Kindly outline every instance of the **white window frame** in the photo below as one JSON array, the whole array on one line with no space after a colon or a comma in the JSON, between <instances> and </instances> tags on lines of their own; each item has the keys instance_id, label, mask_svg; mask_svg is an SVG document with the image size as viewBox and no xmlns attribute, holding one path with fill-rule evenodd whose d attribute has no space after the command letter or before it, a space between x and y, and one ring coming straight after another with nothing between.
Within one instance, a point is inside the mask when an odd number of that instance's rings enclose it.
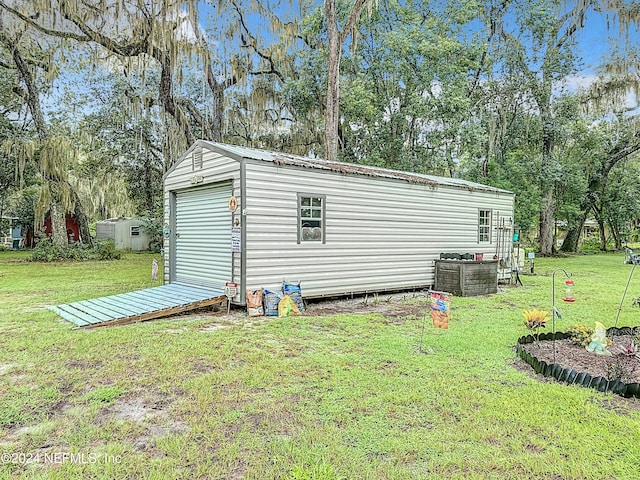
<instances>
[{"instance_id":1,"label":"white window frame","mask_svg":"<svg viewBox=\"0 0 640 480\"><path fill-rule=\"evenodd\" d=\"M302 193L297 193L297 243L317 242L326 243L326 195ZM308 233L303 230L307 228L320 228L321 232L314 238L308 238Z\"/></svg>"},{"instance_id":2,"label":"white window frame","mask_svg":"<svg viewBox=\"0 0 640 480\"><path fill-rule=\"evenodd\" d=\"M138 226L130 226L130 235L131 237L135 237L140 236L141 232L141 226L137 225Z\"/></svg>"},{"instance_id":3,"label":"white window frame","mask_svg":"<svg viewBox=\"0 0 640 480\"><path fill-rule=\"evenodd\" d=\"M491 243L492 209L478 209L478 243Z\"/></svg>"}]
</instances>

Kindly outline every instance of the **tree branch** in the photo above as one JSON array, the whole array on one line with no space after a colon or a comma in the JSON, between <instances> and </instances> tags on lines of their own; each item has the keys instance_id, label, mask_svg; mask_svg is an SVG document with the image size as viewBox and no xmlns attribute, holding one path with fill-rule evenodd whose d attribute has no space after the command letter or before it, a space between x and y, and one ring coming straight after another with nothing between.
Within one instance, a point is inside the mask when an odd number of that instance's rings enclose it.
<instances>
[{"instance_id":1,"label":"tree branch","mask_svg":"<svg viewBox=\"0 0 640 480\"><path fill-rule=\"evenodd\" d=\"M233 8L235 9L240 21L241 27L250 40L250 43L245 44L244 46L253 50L258 56L269 64L270 68L267 70L261 70L250 72L249 73L253 75L262 75L273 74L277 76L281 82L285 81L284 76L276 69L274 60L273 60L272 56L265 53L257 48L257 40L250 31L247 26L242 12L234 0L232 3Z\"/></svg>"},{"instance_id":2,"label":"tree branch","mask_svg":"<svg viewBox=\"0 0 640 480\"><path fill-rule=\"evenodd\" d=\"M339 35L340 40L340 44L344 43L344 42L349 34L352 33L355 28L357 22L363 9L371 0L355 0L354 4L352 8L346 23Z\"/></svg>"},{"instance_id":3,"label":"tree branch","mask_svg":"<svg viewBox=\"0 0 640 480\"><path fill-rule=\"evenodd\" d=\"M78 34L71 32L66 32L50 29L43 26L36 22L33 17L27 16L7 5L1 0L0 1L0 6L13 15L17 17L21 20L39 31L48 35L63 38L73 39L82 42L86 42L91 39L87 36ZM33 15L37 19L40 15Z\"/></svg>"},{"instance_id":4,"label":"tree branch","mask_svg":"<svg viewBox=\"0 0 640 480\"><path fill-rule=\"evenodd\" d=\"M0 41L11 54L19 74L23 81L26 87L26 91L19 92L15 92L24 98L28 105L33 119L35 123L38 135L41 141L47 140L49 136L48 131L40 105L39 92L37 88L36 83L31 71L28 66L27 62L24 60L16 42L12 42L6 35L0 32Z\"/></svg>"}]
</instances>

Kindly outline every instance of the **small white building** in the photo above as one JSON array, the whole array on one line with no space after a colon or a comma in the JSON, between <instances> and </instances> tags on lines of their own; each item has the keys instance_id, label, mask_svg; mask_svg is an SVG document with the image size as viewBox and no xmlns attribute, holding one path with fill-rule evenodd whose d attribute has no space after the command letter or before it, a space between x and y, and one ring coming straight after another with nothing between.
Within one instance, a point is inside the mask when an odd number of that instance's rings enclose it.
<instances>
[{"instance_id":1,"label":"small white building","mask_svg":"<svg viewBox=\"0 0 640 480\"><path fill-rule=\"evenodd\" d=\"M515 195L508 191L463 180L417 174L341 162L334 162L198 140L169 170L164 178L165 222L164 229L165 283L178 283L223 289L226 282L236 283L239 291L233 302L245 304L244 290L277 286L284 280L302 282L304 297L314 297L429 287L434 284L434 262L444 252L483 254L485 260L491 259L511 241Z\"/></svg>"},{"instance_id":2,"label":"small white building","mask_svg":"<svg viewBox=\"0 0 640 480\"><path fill-rule=\"evenodd\" d=\"M141 251L149 249L150 238L144 228L144 224L142 220L137 218L127 218L121 217L100 221L96 223L96 240L113 239L116 250L124 250Z\"/></svg>"}]
</instances>

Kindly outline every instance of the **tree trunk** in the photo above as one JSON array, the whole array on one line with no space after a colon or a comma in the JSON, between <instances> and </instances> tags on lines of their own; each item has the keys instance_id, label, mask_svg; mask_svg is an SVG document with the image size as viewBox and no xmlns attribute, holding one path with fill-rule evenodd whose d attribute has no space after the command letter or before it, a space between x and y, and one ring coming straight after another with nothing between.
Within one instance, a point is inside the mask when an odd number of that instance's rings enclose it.
<instances>
[{"instance_id":1,"label":"tree trunk","mask_svg":"<svg viewBox=\"0 0 640 480\"><path fill-rule=\"evenodd\" d=\"M562 244L560 250L564 252L577 252L582 230L586 221L590 207L588 208L581 208L582 213L577 224L569 228Z\"/></svg>"},{"instance_id":2,"label":"tree trunk","mask_svg":"<svg viewBox=\"0 0 640 480\"><path fill-rule=\"evenodd\" d=\"M146 151L144 159L144 189L145 207L150 216L151 216L154 210L154 200L152 180L151 169L152 171L152 152Z\"/></svg>"},{"instance_id":3,"label":"tree trunk","mask_svg":"<svg viewBox=\"0 0 640 480\"><path fill-rule=\"evenodd\" d=\"M328 34L328 38L329 56L328 60L326 109L325 116L325 159L336 162L338 154L338 132L339 110L339 70L342 46L337 24L337 18L335 6L335 0L325 0L324 7L324 11Z\"/></svg>"},{"instance_id":4,"label":"tree trunk","mask_svg":"<svg viewBox=\"0 0 640 480\"><path fill-rule=\"evenodd\" d=\"M68 245L68 238L66 230L66 219L64 210L56 200L52 199L49 212L51 227L51 239L54 245Z\"/></svg>"},{"instance_id":5,"label":"tree trunk","mask_svg":"<svg viewBox=\"0 0 640 480\"><path fill-rule=\"evenodd\" d=\"M93 245L93 240L90 233L88 225L88 220L84 208L81 203L79 197L78 199L77 194L74 190L75 202L74 217L79 229L79 242L89 245Z\"/></svg>"},{"instance_id":6,"label":"tree trunk","mask_svg":"<svg viewBox=\"0 0 640 480\"><path fill-rule=\"evenodd\" d=\"M363 8L372 0L355 0L345 24L339 31L336 9L336 0L324 0L324 14L328 35L328 71L325 122L325 160L336 161L338 157L339 139L339 91L340 65L342 45L349 34L356 35L355 27Z\"/></svg>"},{"instance_id":7,"label":"tree trunk","mask_svg":"<svg viewBox=\"0 0 640 480\"><path fill-rule=\"evenodd\" d=\"M550 255L554 253L555 249L553 232L555 220L554 189L552 179L543 178L542 193L542 200L540 217L539 247L541 255ZM541 112L542 130L542 171L545 177L552 165L552 156L554 145L553 120L550 111L550 96L549 96L539 103Z\"/></svg>"},{"instance_id":8,"label":"tree trunk","mask_svg":"<svg viewBox=\"0 0 640 480\"><path fill-rule=\"evenodd\" d=\"M615 247L614 247L616 251L618 251L622 250L622 240L619 228L618 227L611 219L612 218L608 218L606 223L608 224L612 235L614 240Z\"/></svg>"},{"instance_id":9,"label":"tree trunk","mask_svg":"<svg viewBox=\"0 0 640 480\"><path fill-rule=\"evenodd\" d=\"M599 231L600 243L600 250L604 252L608 251L607 250L607 240L606 236L605 223L601 216L598 216L597 222L598 222Z\"/></svg>"},{"instance_id":10,"label":"tree trunk","mask_svg":"<svg viewBox=\"0 0 640 480\"><path fill-rule=\"evenodd\" d=\"M224 108L224 94L225 90L233 81L222 82L217 81L213 72L210 68L207 73L208 84L212 94L212 117L210 125L208 127L210 136L209 140L215 142L222 142L223 122L225 113Z\"/></svg>"},{"instance_id":11,"label":"tree trunk","mask_svg":"<svg viewBox=\"0 0 640 480\"><path fill-rule=\"evenodd\" d=\"M165 111L171 115L175 119L177 126L183 133L188 147L192 145L196 139L193 133L192 128L187 119L184 113L178 105L173 94L173 74L171 58L167 52L162 51L158 48L153 48L154 58L159 61L161 68L159 91L159 95L160 103Z\"/></svg>"},{"instance_id":12,"label":"tree trunk","mask_svg":"<svg viewBox=\"0 0 640 480\"><path fill-rule=\"evenodd\" d=\"M540 248L540 253L544 255L549 255L553 253L554 249L553 241L554 211L554 204L553 191L549 191L543 195L540 216L540 236L539 240Z\"/></svg>"}]
</instances>

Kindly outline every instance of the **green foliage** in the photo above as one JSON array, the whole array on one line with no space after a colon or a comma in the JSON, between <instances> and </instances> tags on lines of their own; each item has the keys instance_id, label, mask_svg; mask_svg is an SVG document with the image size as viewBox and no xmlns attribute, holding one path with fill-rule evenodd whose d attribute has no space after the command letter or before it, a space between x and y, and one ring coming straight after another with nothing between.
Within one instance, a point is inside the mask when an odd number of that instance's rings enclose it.
<instances>
[{"instance_id":1,"label":"green foliage","mask_svg":"<svg viewBox=\"0 0 640 480\"><path fill-rule=\"evenodd\" d=\"M597 253L602 251L600 238L596 235L591 235L584 238L580 244L580 248L579 249L581 253ZM610 240L607 244L607 249L612 251L614 245Z\"/></svg>"},{"instance_id":2,"label":"green foliage","mask_svg":"<svg viewBox=\"0 0 640 480\"><path fill-rule=\"evenodd\" d=\"M122 255L120 251L115 249L115 243L113 239L104 239L96 242L96 244L91 251L95 252L95 259L100 260L117 260L121 259Z\"/></svg>"},{"instance_id":3,"label":"green foliage","mask_svg":"<svg viewBox=\"0 0 640 480\"><path fill-rule=\"evenodd\" d=\"M105 260L119 260L122 256L121 252L115 249L114 241L110 239L98 241L94 246L91 246L79 243L73 243L61 245L56 245L50 238L46 237L39 240L31 253L31 260L37 262L72 261Z\"/></svg>"},{"instance_id":4,"label":"green foliage","mask_svg":"<svg viewBox=\"0 0 640 480\"><path fill-rule=\"evenodd\" d=\"M163 237L163 221L162 210L158 209L154 215L150 212L145 216L141 218L143 222L142 226L145 232L147 233L150 240L149 245L149 250L158 253L162 247Z\"/></svg>"},{"instance_id":5,"label":"green foliage","mask_svg":"<svg viewBox=\"0 0 640 480\"><path fill-rule=\"evenodd\" d=\"M573 324L568 328L567 333L570 333L571 335L570 339L572 343L579 346L586 347L591 341L592 336L595 331L593 327L582 324Z\"/></svg>"}]
</instances>

